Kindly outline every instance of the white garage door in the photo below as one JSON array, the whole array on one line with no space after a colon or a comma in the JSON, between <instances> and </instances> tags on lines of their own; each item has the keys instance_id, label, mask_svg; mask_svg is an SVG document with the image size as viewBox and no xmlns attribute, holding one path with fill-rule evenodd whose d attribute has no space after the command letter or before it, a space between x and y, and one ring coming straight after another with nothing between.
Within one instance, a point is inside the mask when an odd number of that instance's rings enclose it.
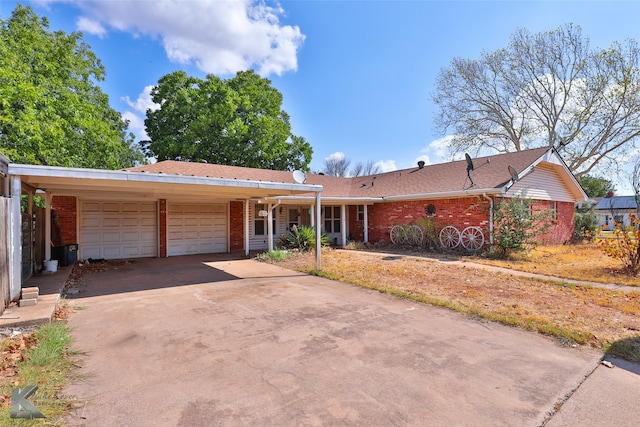
<instances>
[{"instance_id":1,"label":"white garage door","mask_svg":"<svg viewBox=\"0 0 640 427\"><path fill-rule=\"evenodd\" d=\"M167 256L194 254L227 252L227 206L223 204L180 204L168 203L167 224Z\"/></svg>"},{"instance_id":2,"label":"white garage door","mask_svg":"<svg viewBox=\"0 0 640 427\"><path fill-rule=\"evenodd\" d=\"M79 256L83 259L93 258L116 259L143 257L153 257L157 255L157 211L155 202L116 202L94 201L81 201Z\"/></svg>"}]
</instances>

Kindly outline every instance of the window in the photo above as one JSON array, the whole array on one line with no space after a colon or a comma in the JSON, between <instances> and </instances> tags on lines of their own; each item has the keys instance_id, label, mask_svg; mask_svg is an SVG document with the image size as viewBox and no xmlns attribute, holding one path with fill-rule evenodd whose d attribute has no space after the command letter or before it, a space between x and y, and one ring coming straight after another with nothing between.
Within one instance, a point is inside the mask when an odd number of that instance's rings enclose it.
<instances>
[{"instance_id":1,"label":"window","mask_svg":"<svg viewBox=\"0 0 640 427\"><path fill-rule=\"evenodd\" d=\"M357 208L357 220L360 221L364 221L364 205L358 205Z\"/></svg>"},{"instance_id":2,"label":"window","mask_svg":"<svg viewBox=\"0 0 640 427\"><path fill-rule=\"evenodd\" d=\"M335 206L333 207L324 207L324 231L327 233L341 233L341 210L339 206Z\"/></svg>"},{"instance_id":3,"label":"window","mask_svg":"<svg viewBox=\"0 0 640 427\"><path fill-rule=\"evenodd\" d=\"M557 207L557 203L558 202L554 201L552 202L551 203L551 220L553 221L557 221L558 217Z\"/></svg>"},{"instance_id":4,"label":"window","mask_svg":"<svg viewBox=\"0 0 640 427\"><path fill-rule=\"evenodd\" d=\"M266 211L268 208L268 206L264 204L256 204L254 211L254 236L265 236L268 234L267 225L268 216L260 216L260 211ZM274 235L276 232L276 213L274 210L273 215L273 229Z\"/></svg>"}]
</instances>

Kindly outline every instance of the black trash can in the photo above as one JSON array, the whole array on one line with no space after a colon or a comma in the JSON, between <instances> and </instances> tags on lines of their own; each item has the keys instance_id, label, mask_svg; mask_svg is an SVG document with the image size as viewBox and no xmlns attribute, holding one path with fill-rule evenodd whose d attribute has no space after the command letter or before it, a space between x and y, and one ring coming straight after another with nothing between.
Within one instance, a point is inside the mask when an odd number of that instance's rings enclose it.
<instances>
[{"instance_id":1,"label":"black trash can","mask_svg":"<svg viewBox=\"0 0 640 427\"><path fill-rule=\"evenodd\" d=\"M52 248L52 259L58 260L58 264L60 267L64 267L75 264L77 256L78 244L72 244L70 245L58 246Z\"/></svg>"}]
</instances>

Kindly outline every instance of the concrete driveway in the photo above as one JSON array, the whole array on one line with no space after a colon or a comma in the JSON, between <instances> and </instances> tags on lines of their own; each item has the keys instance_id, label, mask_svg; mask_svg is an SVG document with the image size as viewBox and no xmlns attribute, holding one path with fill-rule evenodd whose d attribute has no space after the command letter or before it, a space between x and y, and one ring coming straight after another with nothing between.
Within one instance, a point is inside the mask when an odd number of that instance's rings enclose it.
<instances>
[{"instance_id":1,"label":"concrete driveway","mask_svg":"<svg viewBox=\"0 0 640 427\"><path fill-rule=\"evenodd\" d=\"M234 260L220 255L138 260L109 271L87 274L82 292L70 302L83 308L70 318L76 348L87 353L80 358L82 378L63 392L82 401L69 424L93 426L170 426L407 425L450 426L454 425L535 426L544 424L556 405L575 389L597 368L602 353L561 347L547 338L496 324L476 321L446 310L425 306L341 283L301 274L251 260Z\"/></svg>"}]
</instances>

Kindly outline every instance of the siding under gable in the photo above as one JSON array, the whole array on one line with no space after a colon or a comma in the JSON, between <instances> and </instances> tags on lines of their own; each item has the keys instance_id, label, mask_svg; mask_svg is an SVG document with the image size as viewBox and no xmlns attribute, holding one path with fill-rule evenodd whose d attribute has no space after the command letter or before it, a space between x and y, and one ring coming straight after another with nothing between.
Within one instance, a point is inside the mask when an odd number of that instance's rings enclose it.
<instances>
[{"instance_id":1,"label":"siding under gable","mask_svg":"<svg viewBox=\"0 0 640 427\"><path fill-rule=\"evenodd\" d=\"M534 172L527 175L513 185L506 193L506 197L517 197L541 200L549 200L565 202L573 202L574 199L569 190L559 175L553 167L539 163L535 168Z\"/></svg>"}]
</instances>

